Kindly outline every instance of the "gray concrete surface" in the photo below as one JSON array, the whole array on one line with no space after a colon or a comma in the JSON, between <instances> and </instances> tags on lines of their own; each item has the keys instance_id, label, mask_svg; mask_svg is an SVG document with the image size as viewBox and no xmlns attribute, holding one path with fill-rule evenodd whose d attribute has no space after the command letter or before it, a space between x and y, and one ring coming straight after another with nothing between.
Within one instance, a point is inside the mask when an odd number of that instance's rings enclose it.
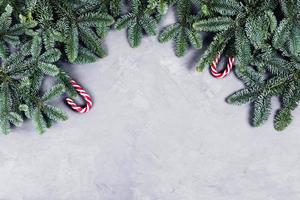
<instances>
[{"instance_id":1,"label":"gray concrete surface","mask_svg":"<svg viewBox=\"0 0 300 200\"><path fill-rule=\"evenodd\" d=\"M171 43L162 46L153 38L145 38L141 47L132 50L128 45L123 32L114 32L109 35L106 44L109 44L109 56L95 64L74 66L67 69L75 79L89 90L95 102L95 106L90 113L83 115L72 112L61 102L57 103L71 114L68 122L56 124L43 137L35 133L30 122L26 122L23 128L14 130L9 136L0 135L0 200L199 200L203 199L208 200L300 200L300 194L300 124L300 113L299 109L294 112L296 118L294 122L285 132L279 133L274 131L271 118L263 128L256 129L249 126L248 119L249 105L237 107L226 104L224 100L230 93L242 87L241 83L231 74L227 79L216 80L206 72L199 74L189 67L197 52L190 52L185 58L175 58ZM274 111L279 105L274 98Z\"/></svg>"}]
</instances>

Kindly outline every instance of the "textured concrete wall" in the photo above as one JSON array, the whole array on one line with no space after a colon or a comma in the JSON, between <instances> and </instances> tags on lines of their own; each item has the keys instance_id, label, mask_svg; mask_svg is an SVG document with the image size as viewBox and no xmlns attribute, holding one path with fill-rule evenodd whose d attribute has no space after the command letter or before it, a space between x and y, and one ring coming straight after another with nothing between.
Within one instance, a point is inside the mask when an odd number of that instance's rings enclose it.
<instances>
[{"instance_id":1,"label":"textured concrete wall","mask_svg":"<svg viewBox=\"0 0 300 200\"><path fill-rule=\"evenodd\" d=\"M95 106L91 112L85 115L80 115L72 112L61 102L56 102L70 113L70 120L64 123L57 124L42 137L33 132L32 124L28 121L22 129L17 129L8 136L0 135L0 200L7 200L197 200L201 199L210 200L284 200L300 200L300 134L299 130L300 110L295 111L296 118L293 124L283 133L278 133L273 130L272 118L260 129L251 128L248 123L249 106L234 107L224 102L225 97L243 85L232 75L223 80L217 80L211 77L207 71L202 74L197 74L190 68L199 52L191 52L184 58L176 58L170 45L161 45L154 39L145 38L140 48L131 49L126 42L124 32L110 34L106 42L109 46L109 56L95 64L67 67L75 79L89 89L95 101ZM278 107L277 99L274 99L274 109Z\"/></svg>"}]
</instances>

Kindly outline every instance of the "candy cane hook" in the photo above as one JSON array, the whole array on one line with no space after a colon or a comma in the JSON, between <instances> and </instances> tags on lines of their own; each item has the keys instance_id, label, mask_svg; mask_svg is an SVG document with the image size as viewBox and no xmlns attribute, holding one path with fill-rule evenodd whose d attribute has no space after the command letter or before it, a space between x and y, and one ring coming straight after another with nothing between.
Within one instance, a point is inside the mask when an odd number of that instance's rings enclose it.
<instances>
[{"instance_id":1,"label":"candy cane hook","mask_svg":"<svg viewBox=\"0 0 300 200\"><path fill-rule=\"evenodd\" d=\"M213 76L219 79L222 78L226 77L232 70L233 67L235 62L235 58L233 57L229 57L228 60L227 66L225 70L222 72L218 72L217 69L217 65L219 64L221 56L220 57L220 53L216 58L211 65L211 72Z\"/></svg>"},{"instance_id":2,"label":"candy cane hook","mask_svg":"<svg viewBox=\"0 0 300 200\"><path fill-rule=\"evenodd\" d=\"M76 90L83 98L86 102L86 106L85 107L81 107L76 104L72 99L68 98L66 98L66 100L67 104L71 106L71 108L77 112L81 113L85 113L89 112L89 111L92 107L93 103L91 98L85 90L73 80L70 80L70 82L72 85Z\"/></svg>"}]
</instances>

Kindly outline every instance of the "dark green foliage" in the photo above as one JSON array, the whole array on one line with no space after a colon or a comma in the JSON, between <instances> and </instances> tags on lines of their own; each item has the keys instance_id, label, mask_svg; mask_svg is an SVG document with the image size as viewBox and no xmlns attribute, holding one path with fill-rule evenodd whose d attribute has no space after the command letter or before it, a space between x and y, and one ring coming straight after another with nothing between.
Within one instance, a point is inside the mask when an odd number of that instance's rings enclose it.
<instances>
[{"instance_id":1,"label":"dark green foliage","mask_svg":"<svg viewBox=\"0 0 300 200\"><path fill-rule=\"evenodd\" d=\"M136 47L140 45L142 36L143 36L143 32L150 36L156 35L158 22L156 18L155 14L157 14L155 6L149 4L147 7L147 3L141 0L132 0L130 6L130 12L122 16L116 21L115 25L115 29L120 30L126 27L128 27L128 40L131 47Z\"/></svg>"},{"instance_id":2,"label":"dark green foliage","mask_svg":"<svg viewBox=\"0 0 300 200\"><path fill-rule=\"evenodd\" d=\"M205 4L209 14L205 17L195 22L193 26L197 31L216 32L213 42L209 46L207 50L201 58L197 66L198 71L202 71L204 67L211 63L218 54L222 53L226 55L234 55L237 61L236 68L236 75L245 83L245 88L228 97L228 102L232 104L243 104L251 101L253 107L252 126L261 126L269 117L271 113L271 99L278 96L282 103L282 108L276 113L274 124L276 130L283 130L291 123L292 119L291 113L297 106L300 100L299 89L300 28L300 6L299 8L300 1L295 0L279 1L272 0L264 1L213 0L211 1L199 1Z\"/></svg>"},{"instance_id":3,"label":"dark green foliage","mask_svg":"<svg viewBox=\"0 0 300 200\"><path fill-rule=\"evenodd\" d=\"M42 50L41 38L37 36L20 48L19 51L17 51L5 59L3 58L0 73L1 93L0 93L1 124L0 128L4 134L9 133L11 124L18 126L20 126L23 120L22 116L26 116L28 118L32 118L39 133L43 133L46 127L51 127L49 122L66 120L67 118L66 114L59 109L49 105L46 103L56 97L60 96L65 91L65 86L61 84L54 86L47 92L43 95L41 95L40 90L45 75L55 76L59 74L59 69L55 64L60 58L61 54L59 50L57 49ZM44 126L46 120L48 124Z\"/></svg>"},{"instance_id":4,"label":"dark green foliage","mask_svg":"<svg viewBox=\"0 0 300 200\"><path fill-rule=\"evenodd\" d=\"M107 54L101 45L109 30L109 26L114 23L114 19L112 15L116 17L120 16L121 6L121 1L116 0L104 2L98 1L83 1L43 0L7 1L0 1L0 112L0 127L3 133L9 133L12 125L20 126L24 118L31 118L33 121L38 132L42 133L56 121L63 121L67 119L66 114L61 110L49 104L49 101L60 96L66 91L72 98L78 94L69 82L70 78L60 67L60 61L67 61L73 63L88 63L96 61L97 58L103 57ZM41 89L46 76L51 77L57 81L57 85L52 86L44 95Z\"/></svg>"},{"instance_id":5,"label":"dark green foliage","mask_svg":"<svg viewBox=\"0 0 300 200\"><path fill-rule=\"evenodd\" d=\"M46 47L46 44L36 30L36 23L31 22L21 19L21 22L11 26L15 20L12 14L12 7L7 4L4 14L7 25L5 29L3 27L3 36L0 40L5 45L5 54L2 54L0 73L0 108L1 112L0 127L3 133L8 134L12 125L21 126L24 117L33 119L35 125L39 133L43 133L46 127L50 127L52 122L66 120L67 118L66 114L59 109L47 104L47 102L60 95L65 91L65 86L61 84L54 86L43 96L40 91L45 76L56 76L61 72L56 64L61 58L61 52L56 48L50 46ZM13 42L6 38L15 38ZM12 30L8 29L12 26ZM18 30L13 27L18 27Z\"/></svg>"},{"instance_id":6,"label":"dark green foliage","mask_svg":"<svg viewBox=\"0 0 300 200\"><path fill-rule=\"evenodd\" d=\"M172 39L174 39L173 40L175 44L175 51L177 56L184 56L184 55L189 47L190 45L194 48L198 49L202 48L202 39L200 33L195 31L193 28L193 24L198 17L196 17L193 13L193 5L191 1L187 0L184 0L180 1L175 1L175 4L178 22L174 24L168 26L164 28L161 32L159 36L159 42L164 43Z\"/></svg>"},{"instance_id":7,"label":"dark green foliage","mask_svg":"<svg viewBox=\"0 0 300 200\"><path fill-rule=\"evenodd\" d=\"M260 72L253 69L252 65L242 71L237 71L238 76L245 84L246 88L235 93L228 97L227 101L232 104L242 104L252 102L253 104L253 109L252 124L255 126L261 126L269 117L271 109L271 97L279 97L282 105L280 110L276 114L274 121L275 129L280 131L285 129L292 121L292 116L291 112L296 108L300 100L300 71L296 68L300 63L292 58L287 59L283 59L278 52L262 58L257 58L264 69ZM264 78L267 73L269 78Z\"/></svg>"},{"instance_id":8,"label":"dark green foliage","mask_svg":"<svg viewBox=\"0 0 300 200\"><path fill-rule=\"evenodd\" d=\"M5 58L8 56L9 52L9 47L8 45L16 46L20 44L20 36L25 33L26 29L34 26L34 23L23 22L14 24L13 21L12 15L13 9L10 5L5 6L5 11L1 14L0 19L0 58Z\"/></svg>"},{"instance_id":9,"label":"dark green foliage","mask_svg":"<svg viewBox=\"0 0 300 200\"><path fill-rule=\"evenodd\" d=\"M3 133L8 134L12 126L20 126L25 118L32 118L38 133L43 133L53 122L66 120L67 116L63 111L50 105L51 100L66 92L70 96L75 97L77 93L70 83L70 76L60 68L63 63L89 63L103 57L107 54L102 45L111 28L119 30L126 28L128 40L131 47L139 46L144 35L151 36L158 35L158 40L163 43L173 40L176 56L184 56L189 48L200 49L205 38L202 33L207 32L213 38L197 64L196 69L202 71L220 54L226 56L234 56L236 60L235 74L244 83L245 87L228 97L227 102L237 105L251 103L253 110L251 120L253 126L261 126L271 115L271 100L275 97L280 99L281 107L275 114L274 125L276 130L284 130L292 121L292 112L297 106L300 100L300 0L131 0L127 1L117 0L10 0L0 0L0 127ZM176 22L158 30L159 24L170 7L175 9ZM57 82L45 92L41 89L46 77L51 77Z\"/></svg>"},{"instance_id":10,"label":"dark green foliage","mask_svg":"<svg viewBox=\"0 0 300 200\"><path fill-rule=\"evenodd\" d=\"M203 19L196 21L193 25L194 29L200 31L220 33L215 36L213 45L218 45L214 48L210 47L208 49L209 53L205 53L201 58L197 66L198 70L201 71L208 64L210 64L219 53L223 53L233 55L238 58L239 63L241 67L245 67L251 63L252 59L253 50L260 50L265 49L268 45L267 43L269 38L274 31L277 25L277 21L274 12L277 3L274 1L268 3L268 1L250 1L220 0L213 0L211 1L202 1L210 10L210 15ZM221 32L227 33L224 37L220 36ZM236 45L230 45L234 43Z\"/></svg>"}]
</instances>

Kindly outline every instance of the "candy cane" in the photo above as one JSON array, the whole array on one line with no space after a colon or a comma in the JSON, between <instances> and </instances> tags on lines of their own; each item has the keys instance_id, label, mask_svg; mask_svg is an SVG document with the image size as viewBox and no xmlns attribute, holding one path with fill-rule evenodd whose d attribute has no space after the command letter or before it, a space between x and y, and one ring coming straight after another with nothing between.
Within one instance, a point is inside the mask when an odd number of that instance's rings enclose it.
<instances>
[{"instance_id":1,"label":"candy cane","mask_svg":"<svg viewBox=\"0 0 300 200\"><path fill-rule=\"evenodd\" d=\"M216 58L211 65L211 72L213 76L219 79L222 78L226 77L231 71L233 67L235 60L235 58L233 57L229 57L228 60L227 66L225 70L222 72L218 72L217 69L217 65L219 64L221 56L220 57L220 53Z\"/></svg>"},{"instance_id":2,"label":"candy cane","mask_svg":"<svg viewBox=\"0 0 300 200\"><path fill-rule=\"evenodd\" d=\"M70 80L70 82L72 85L76 90L83 98L86 102L86 106L83 108L77 105L72 99L68 98L66 98L66 100L67 104L71 106L71 108L77 112L81 113L85 113L89 112L89 111L92 107L93 103L91 98L84 89L73 80Z\"/></svg>"}]
</instances>

